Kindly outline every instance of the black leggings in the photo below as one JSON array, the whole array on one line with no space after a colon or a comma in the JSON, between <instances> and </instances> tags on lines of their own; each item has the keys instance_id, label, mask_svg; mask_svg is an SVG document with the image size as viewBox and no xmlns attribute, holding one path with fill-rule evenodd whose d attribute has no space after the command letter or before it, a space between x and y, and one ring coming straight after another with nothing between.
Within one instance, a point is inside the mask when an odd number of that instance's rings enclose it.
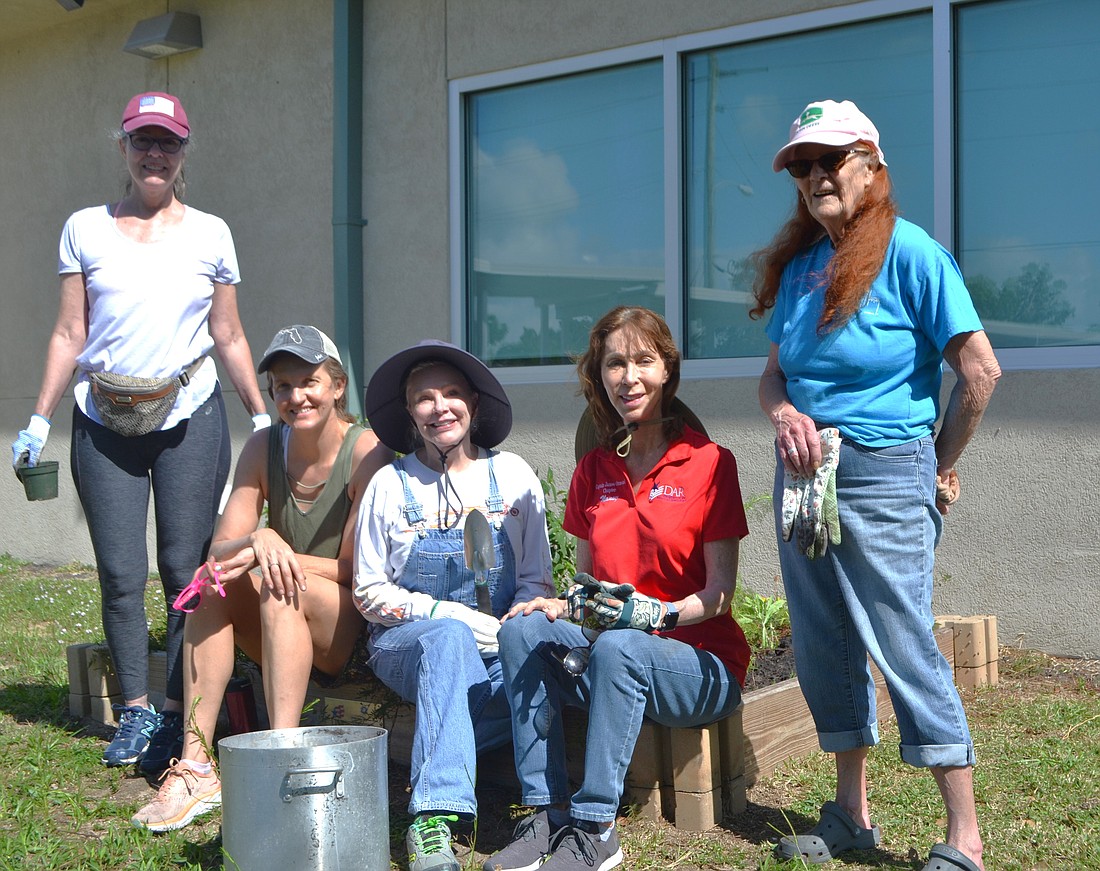
<instances>
[{"instance_id":1,"label":"black leggings","mask_svg":"<svg viewBox=\"0 0 1100 871\"><path fill-rule=\"evenodd\" d=\"M231 461L231 444L220 387L216 387L209 399L187 420L170 429L136 437L124 437L92 421L78 409L74 409L71 460L73 478L88 524L99 576L105 634L124 700L136 699L148 693L148 627L143 599L148 575L147 527L150 484L154 498L157 566L167 602L167 699L183 700L182 648L184 615L170 608L176 596L190 581L195 569L205 560Z\"/></svg>"}]
</instances>

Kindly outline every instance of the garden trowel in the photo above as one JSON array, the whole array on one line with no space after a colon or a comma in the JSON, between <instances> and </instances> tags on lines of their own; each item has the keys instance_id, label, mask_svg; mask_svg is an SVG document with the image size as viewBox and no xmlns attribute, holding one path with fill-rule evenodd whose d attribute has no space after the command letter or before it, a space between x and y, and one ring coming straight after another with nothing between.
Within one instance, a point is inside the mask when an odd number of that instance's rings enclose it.
<instances>
[{"instance_id":1,"label":"garden trowel","mask_svg":"<svg viewBox=\"0 0 1100 871\"><path fill-rule=\"evenodd\" d=\"M492 614L492 609L488 585L488 571L496 566L496 559L491 529L484 515L478 510L474 508L467 517L464 527L463 538L466 567L475 573L475 588L478 610L486 614Z\"/></svg>"}]
</instances>

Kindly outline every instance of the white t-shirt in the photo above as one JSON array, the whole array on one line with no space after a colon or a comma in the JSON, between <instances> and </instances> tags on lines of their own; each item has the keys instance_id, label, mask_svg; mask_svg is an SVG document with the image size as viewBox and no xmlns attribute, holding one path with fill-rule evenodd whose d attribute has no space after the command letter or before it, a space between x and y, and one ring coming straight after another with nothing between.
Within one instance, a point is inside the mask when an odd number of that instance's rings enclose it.
<instances>
[{"instance_id":1,"label":"white t-shirt","mask_svg":"<svg viewBox=\"0 0 1100 871\"><path fill-rule=\"evenodd\" d=\"M406 500L398 471L391 464L378 471L370 481L361 504L357 528L354 597L359 610L372 622L393 626L406 621L427 619L436 600L428 595L401 587L401 579L416 533L401 512ZM514 453L500 452L493 456L494 474L506 511L503 524L515 557L517 586L514 603L553 594L552 568L541 483L525 461ZM413 497L421 504L427 528L439 528L442 502L442 476L419 461L414 454L402 458ZM470 467L449 476L467 513L476 508L487 514L486 502L489 495L488 463L484 449L479 449L481 458ZM451 506L456 505L455 495L451 494Z\"/></svg>"},{"instance_id":2,"label":"white t-shirt","mask_svg":"<svg viewBox=\"0 0 1100 871\"><path fill-rule=\"evenodd\" d=\"M60 239L59 274L83 273L89 309L88 338L76 361L82 371L74 391L79 408L92 420L102 423L90 398L87 371L103 371L139 377L164 378L176 376L196 359L212 350L214 343L207 326L215 284L235 285L239 280L237 259L230 230L222 219L187 206L181 222L163 241L139 243L121 233L107 206L97 206L75 212L66 223ZM168 429L185 420L208 399L217 383L216 364L209 357L180 394L162 429Z\"/></svg>"}]
</instances>

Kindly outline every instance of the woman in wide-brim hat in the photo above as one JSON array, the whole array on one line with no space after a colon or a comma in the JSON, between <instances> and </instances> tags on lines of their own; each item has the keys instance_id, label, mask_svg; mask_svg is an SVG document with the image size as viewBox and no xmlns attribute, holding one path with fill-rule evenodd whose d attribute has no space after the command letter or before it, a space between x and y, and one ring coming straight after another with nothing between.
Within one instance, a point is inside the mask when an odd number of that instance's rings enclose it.
<instances>
[{"instance_id":1,"label":"woman in wide-brim hat","mask_svg":"<svg viewBox=\"0 0 1100 871\"><path fill-rule=\"evenodd\" d=\"M552 594L553 584L541 484L529 466L517 455L495 449L511 431L511 405L500 383L479 359L452 344L430 339L399 352L381 365L368 383L365 407L372 429L385 444L404 456L379 472L368 487L360 512L354 597L371 625L370 666L384 683L416 707L409 809L415 818L405 838L411 868L456 869L447 822L474 818L477 752L507 743L511 736L511 720L495 641L500 619L516 602ZM476 509L488 518L495 565L488 573L488 604L478 605L474 573L466 567L463 538L468 515Z\"/></svg>"}]
</instances>

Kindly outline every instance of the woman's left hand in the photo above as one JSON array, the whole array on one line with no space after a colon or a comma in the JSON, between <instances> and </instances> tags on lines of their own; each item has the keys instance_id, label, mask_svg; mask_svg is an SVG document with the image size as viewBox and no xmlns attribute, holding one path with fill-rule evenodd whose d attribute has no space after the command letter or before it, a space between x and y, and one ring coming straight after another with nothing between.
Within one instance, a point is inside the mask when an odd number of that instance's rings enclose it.
<instances>
[{"instance_id":1,"label":"woman's left hand","mask_svg":"<svg viewBox=\"0 0 1100 871\"><path fill-rule=\"evenodd\" d=\"M951 507L958 499L961 493L961 485L956 471L952 469L944 473L937 470L936 485L936 506L938 511L945 516L949 513Z\"/></svg>"},{"instance_id":2,"label":"woman's left hand","mask_svg":"<svg viewBox=\"0 0 1100 871\"><path fill-rule=\"evenodd\" d=\"M305 575L293 550L278 534L269 528L262 528L254 532L250 538L256 561L261 571L264 586L279 598L288 599L294 598L298 592L306 590Z\"/></svg>"},{"instance_id":3,"label":"woman's left hand","mask_svg":"<svg viewBox=\"0 0 1100 871\"><path fill-rule=\"evenodd\" d=\"M518 615L528 616L536 611L541 611L546 614L548 620L552 622L560 617L568 617L568 605L566 600L559 598L538 597L530 601L515 604L505 615L502 621Z\"/></svg>"}]
</instances>

